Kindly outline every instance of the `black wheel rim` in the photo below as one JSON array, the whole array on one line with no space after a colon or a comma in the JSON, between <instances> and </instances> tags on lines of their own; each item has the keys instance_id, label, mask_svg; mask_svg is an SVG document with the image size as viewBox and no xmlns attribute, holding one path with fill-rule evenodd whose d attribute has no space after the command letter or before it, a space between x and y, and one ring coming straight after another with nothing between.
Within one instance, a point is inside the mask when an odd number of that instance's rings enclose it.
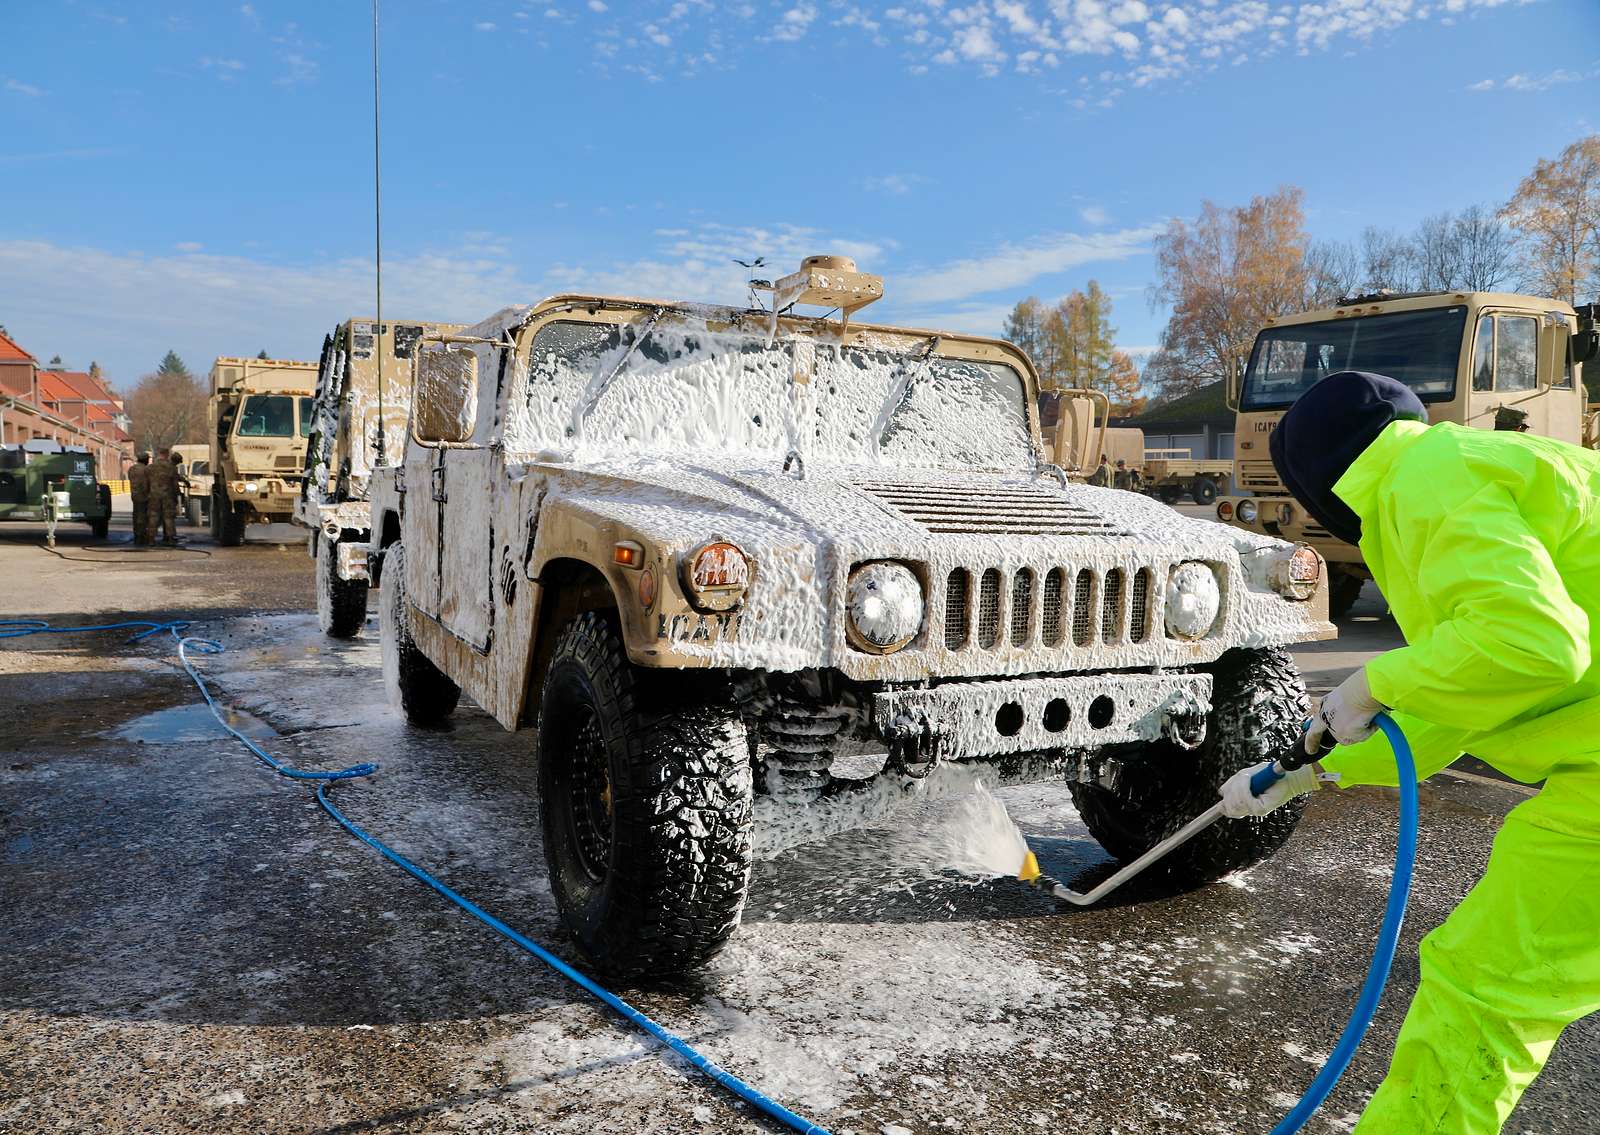
<instances>
[{"instance_id":1,"label":"black wheel rim","mask_svg":"<svg viewBox=\"0 0 1600 1135\"><path fill-rule=\"evenodd\" d=\"M613 838L613 798L604 740L594 713L587 709L578 716L570 735L567 790L565 804L572 837L572 845L578 865L591 881L598 884L604 881L610 863Z\"/></svg>"}]
</instances>

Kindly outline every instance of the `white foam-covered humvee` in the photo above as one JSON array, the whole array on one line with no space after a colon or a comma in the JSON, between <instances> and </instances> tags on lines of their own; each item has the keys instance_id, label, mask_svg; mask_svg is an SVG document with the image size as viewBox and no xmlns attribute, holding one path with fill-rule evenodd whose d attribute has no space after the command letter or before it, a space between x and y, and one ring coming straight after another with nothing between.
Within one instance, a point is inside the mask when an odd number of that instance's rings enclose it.
<instances>
[{"instance_id":1,"label":"white foam-covered humvee","mask_svg":"<svg viewBox=\"0 0 1600 1135\"><path fill-rule=\"evenodd\" d=\"M1309 707L1286 644L1332 636L1315 551L1182 515L1136 494L1075 484L1041 457L1036 373L1020 350L1000 340L850 322L850 313L881 294L881 281L836 258L815 258L773 286L772 311L570 294L512 310L422 345L403 463L373 472L372 571L381 586L386 678L413 723L438 726L465 692L509 730L532 730L550 882L566 924L591 962L615 974L673 973L708 959L737 926L749 881L755 817L783 809L827 811L860 794L896 792L946 764L988 762L998 779L1064 775L1088 827L1115 856L1134 856L1212 802L1224 777L1295 742ZM1171 871L1206 881L1270 854L1299 820L1293 806L1262 820L1224 821L1172 856ZM796 304L842 309L843 319L794 315Z\"/></svg>"}]
</instances>

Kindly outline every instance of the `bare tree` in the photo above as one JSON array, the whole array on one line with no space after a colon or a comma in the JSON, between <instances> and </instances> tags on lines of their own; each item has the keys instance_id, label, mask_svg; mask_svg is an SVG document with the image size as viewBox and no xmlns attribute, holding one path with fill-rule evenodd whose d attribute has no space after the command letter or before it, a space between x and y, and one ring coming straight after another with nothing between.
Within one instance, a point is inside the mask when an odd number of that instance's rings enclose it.
<instances>
[{"instance_id":1,"label":"bare tree","mask_svg":"<svg viewBox=\"0 0 1600 1135\"><path fill-rule=\"evenodd\" d=\"M1364 277L1363 288L1374 291L1388 290L1398 292L1416 291L1416 259L1415 250L1411 242L1392 231L1369 226L1361 233L1360 244Z\"/></svg>"},{"instance_id":2,"label":"bare tree","mask_svg":"<svg viewBox=\"0 0 1600 1135\"><path fill-rule=\"evenodd\" d=\"M1267 318L1302 308L1308 285L1302 190L1287 185L1242 207L1225 208L1206 200L1193 226L1176 219L1155 243L1160 280L1151 293L1153 302L1171 304L1172 314L1162 336L1162 350L1146 373L1160 380L1163 397L1186 393L1225 376L1231 367L1244 364L1255 335Z\"/></svg>"},{"instance_id":3,"label":"bare tree","mask_svg":"<svg viewBox=\"0 0 1600 1135\"><path fill-rule=\"evenodd\" d=\"M1360 291L1363 280L1362 260L1359 252L1350 243L1332 240L1315 242L1308 247L1305 260L1307 276L1307 285L1305 306L1310 308L1330 306Z\"/></svg>"},{"instance_id":4,"label":"bare tree","mask_svg":"<svg viewBox=\"0 0 1600 1135\"><path fill-rule=\"evenodd\" d=\"M1511 279L1515 255L1515 246L1511 234L1495 214L1475 204L1464 211L1454 220L1454 233L1458 248L1458 275L1450 287L1474 291L1495 291Z\"/></svg>"},{"instance_id":5,"label":"bare tree","mask_svg":"<svg viewBox=\"0 0 1600 1135\"><path fill-rule=\"evenodd\" d=\"M187 373L159 371L142 377L126 401L132 424L132 433L138 448L155 450L175 444L204 442L206 437L207 394L201 382Z\"/></svg>"},{"instance_id":6,"label":"bare tree","mask_svg":"<svg viewBox=\"0 0 1600 1135\"><path fill-rule=\"evenodd\" d=\"M1414 272L1413 281L1416 290L1449 290L1458 286L1457 282L1462 274L1460 236L1455 220L1447 211L1426 218L1420 223L1412 241L1411 260Z\"/></svg>"},{"instance_id":7,"label":"bare tree","mask_svg":"<svg viewBox=\"0 0 1600 1135\"><path fill-rule=\"evenodd\" d=\"M1556 160L1539 160L1500 213L1515 232L1521 254L1521 286L1529 292L1575 303L1582 297L1592 297L1600 288L1600 135L1589 135L1568 146Z\"/></svg>"}]
</instances>

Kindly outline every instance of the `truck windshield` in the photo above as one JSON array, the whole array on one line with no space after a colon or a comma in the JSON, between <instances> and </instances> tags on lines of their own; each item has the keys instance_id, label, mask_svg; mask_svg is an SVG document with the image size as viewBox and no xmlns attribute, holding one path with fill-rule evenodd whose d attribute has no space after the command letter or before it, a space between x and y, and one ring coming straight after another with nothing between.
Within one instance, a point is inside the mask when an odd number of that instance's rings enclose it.
<instances>
[{"instance_id":1,"label":"truck windshield","mask_svg":"<svg viewBox=\"0 0 1600 1135\"><path fill-rule=\"evenodd\" d=\"M1008 365L929 355L917 344L866 347L817 344L808 382L793 383L796 343L780 339L769 346L764 335L675 324L658 325L635 345L633 327L559 320L540 328L531 346L525 386L506 438L506 447L529 451L553 445L593 446L608 452L752 452L780 460L793 448L807 459L852 463L1016 469L1032 467L1034 453L1022 375ZM907 367L916 370L916 382L906 383Z\"/></svg>"},{"instance_id":2,"label":"truck windshield","mask_svg":"<svg viewBox=\"0 0 1600 1135\"><path fill-rule=\"evenodd\" d=\"M237 435L247 437L291 437L294 433L294 398L286 395L247 395L239 412Z\"/></svg>"},{"instance_id":3,"label":"truck windshield","mask_svg":"<svg viewBox=\"0 0 1600 1135\"><path fill-rule=\"evenodd\" d=\"M303 438L310 436L315 424L313 409L314 405L314 399L310 397L301 397L297 399L298 407L299 436Z\"/></svg>"},{"instance_id":4,"label":"truck windshield","mask_svg":"<svg viewBox=\"0 0 1600 1135\"><path fill-rule=\"evenodd\" d=\"M1325 376L1348 369L1382 374L1406 383L1425 402L1447 401L1454 396L1456 373L1467 313L1464 306L1421 310L1268 328L1257 336L1244 382L1240 405L1243 410L1285 409Z\"/></svg>"}]
</instances>

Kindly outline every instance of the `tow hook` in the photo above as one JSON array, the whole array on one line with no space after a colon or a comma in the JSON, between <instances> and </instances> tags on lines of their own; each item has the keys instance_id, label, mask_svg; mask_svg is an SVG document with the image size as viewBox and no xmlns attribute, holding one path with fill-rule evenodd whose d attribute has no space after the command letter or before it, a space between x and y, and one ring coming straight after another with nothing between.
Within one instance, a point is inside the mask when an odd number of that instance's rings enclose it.
<instances>
[{"instance_id":1,"label":"tow hook","mask_svg":"<svg viewBox=\"0 0 1600 1135\"><path fill-rule=\"evenodd\" d=\"M1163 722L1163 732L1168 740L1185 750L1192 750L1199 746L1205 739L1207 728L1206 714L1195 709L1169 713Z\"/></svg>"},{"instance_id":2,"label":"tow hook","mask_svg":"<svg viewBox=\"0 0 1600 1135\"><path fill-rule=\"evenodd\" d=\"M920 780L928 776L940 761L939 737L933 730L925 714L902 711L894 716L883 730L883 736L887 744L889 764L907 777Z\"/></svg>"}]
</instances>

